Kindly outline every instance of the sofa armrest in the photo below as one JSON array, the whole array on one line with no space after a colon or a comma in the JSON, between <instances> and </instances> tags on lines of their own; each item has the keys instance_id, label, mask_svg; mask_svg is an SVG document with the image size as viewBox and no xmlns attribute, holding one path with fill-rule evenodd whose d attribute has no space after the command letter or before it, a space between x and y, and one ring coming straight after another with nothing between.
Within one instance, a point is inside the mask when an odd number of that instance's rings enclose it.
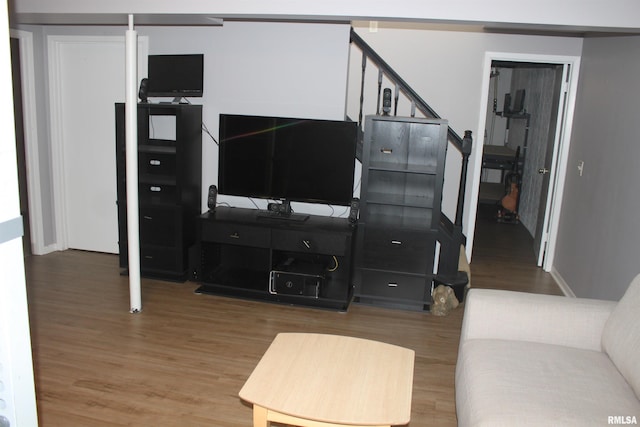
<instances>
[{"instance_id":1,"label":"sofa armrest","mask_svg":"<svg viewBox=\"0 0 640 427\"><path fill-rule=\"evenodd\" d=\"M467 293L460 344L469 339L497 339L527 341L560 345L592 350L601 351L601 341L602 331L607 320L616 303L611 301L536 294L511 291L482 289L472 289Z\"/></svg>"}]
</instances>

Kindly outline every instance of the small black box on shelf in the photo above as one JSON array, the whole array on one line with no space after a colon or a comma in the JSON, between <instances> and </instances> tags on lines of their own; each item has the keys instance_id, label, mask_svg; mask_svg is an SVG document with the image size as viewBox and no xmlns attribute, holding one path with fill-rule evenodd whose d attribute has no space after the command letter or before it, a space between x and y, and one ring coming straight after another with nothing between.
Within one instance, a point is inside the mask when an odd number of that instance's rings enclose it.
<instances>
[{"instance_id":1,"label":"small black box on shelf","mask_svg":"<svg viewBox=\"0 0 640 427\"><path fill-rule=\"evenodd\" d=\"M324 279L324 266L311 262L298 260L290 258L285 261L277 265L275 269L270 272L269 291L272 294L294 295L318 298Z\"/></svg>"}]
</instances>

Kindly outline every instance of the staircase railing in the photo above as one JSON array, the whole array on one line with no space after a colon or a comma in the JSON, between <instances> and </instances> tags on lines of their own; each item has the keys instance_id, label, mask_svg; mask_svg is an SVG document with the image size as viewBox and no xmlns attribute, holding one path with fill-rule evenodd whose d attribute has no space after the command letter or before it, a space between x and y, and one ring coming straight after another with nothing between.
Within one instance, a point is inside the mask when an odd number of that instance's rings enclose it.
<instances>
[{"instance_id":1,"label":"staircase railing","mask_svg":"<svg viewBox=\"0 0 640 427\"><path fill-rule=\"evenodd\" d=\"M412 107L412 112L411 117L415 116L416 107L425 117L437 119L441 118L429 104L424 101L402 78L396 71L392 68L351 28L351 42L359 48L362 52L362 80L360 101L359 124L362 124L363 114L364 90L364 78L366 67L367 59L371 60L379 70L378 83L378 94L377 111L380 111L380 104L383 76L386 76L391 82L395 84L394 105L394 112L397 112L397 107L399 99L399 93L401 92L410 100ZM462 153L462 139L453 129L449 128L448 134L450 142Z\"/></svg>"},{"instance_id":2,"label":"staircase railing","mask_svg":"<svg viewBox=\"0 0 640 427\"><path fill-rule=\"evenodd\" d=\"M459 151L462 157L461 172L455 218L453 223L443 214L441 215L440 228L441 241L440 259L436 281L451 285L457 285L463 280L466 284L466 273L463 278L458 270L458 263L460 246L464 244L466 239L462 232L462 222L468 165L469 158L472 146L472 134L470 130L465 131L463 139L449 126L448 133L448 142ZM378 69L378 80L376 114L381 112L380 106L382 94L382 83L385 76L395 87L393 110L395 116L397 112L400 92L411 102L411 117L415 116L417 109L424 117L437 119L441 118L430 105L421 98L388 63L384 60L351 28L351 43L359 48L362 53L362 71L360 93L358 122L359 128L363 130L364 87L367 62L371 61Z\"/></svg>"}]
</instances>

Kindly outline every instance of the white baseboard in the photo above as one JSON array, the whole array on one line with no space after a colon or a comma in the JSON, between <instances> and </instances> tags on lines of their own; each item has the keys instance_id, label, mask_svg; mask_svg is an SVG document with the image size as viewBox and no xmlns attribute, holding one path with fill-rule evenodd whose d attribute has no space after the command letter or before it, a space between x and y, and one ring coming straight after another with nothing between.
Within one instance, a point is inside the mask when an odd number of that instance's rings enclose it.
<instances>
[{"instance_id":1,"label":"white baseboard","mask_svg":"<svg viewBox=\"0 0 640 427\"><path fill-rule=\"evenodd\" d=\"M553 266L550 273L558 285L565 296L575 298L576 296L575 294L570 287L566 282L561 275L555 268Z\"/></svg>"},{"instance_id":2,"label":"white baseboard","mask_svg":"<svg viewBox=\"0 0 640 427\"><path fill-rule=\"evenodd\" d=\"M35 255L45 255L54 252L62 250L56 243L44 246L38 246L32 245L32 254Z\"/></svg>"}]
</instances>

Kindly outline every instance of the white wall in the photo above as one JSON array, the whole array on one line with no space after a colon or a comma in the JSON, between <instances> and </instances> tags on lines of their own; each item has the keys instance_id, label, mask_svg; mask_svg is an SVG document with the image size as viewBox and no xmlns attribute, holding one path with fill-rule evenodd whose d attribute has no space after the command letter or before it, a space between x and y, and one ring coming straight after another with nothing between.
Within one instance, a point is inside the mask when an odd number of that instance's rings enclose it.
<instances>
[{"instance_id":1,"label":"white wall","mask_svg":"<svg viewBox=\"0 0 640 427\"><path fill-rule=\"evenodd\" d=\"M213 135L218 137L218 118L220 113L262 114L327 119L344 119L349 45L349 24L319 24L226 22L223 27L151 27L141 26L136 28L139 36L149 36L149 54L178 53L205 53L205 77L204 98L191 98L192 103L203 104L203 121ZM45 50L38 47L46 45L46 37L52 35L123 35L126 27L101 26L91 27L79 26L22 26L22 30L34 32L38 89L39 144L43 195L43 223L46 245L55 243L53 200L56 196L49 188L52 177L50 166L52 156L49 138L47 76ZM206 193L209 185L217 183L218 148L207 135L203 135L203 210L206 210ZM335 213L330 207L295 204L296 210L322 214ZM254 206L248 199L235 198L228 201L235 206ZM114 126L112 117L104 117L109 126ZM343 214L343 210L336 209L335 214ZM261 206L267 202L256 201ZM86 76L87 81L94 76Z\"/></svg>"},{"instance_id":2,"label":"white wall","mask_svg":"<svg viewBox=\"0 0 640 427\"><path fill-rule=\"evenodd\" d=\"M214 56L207 61L210 66L207 76L211 81L207 97L203 99L205 119L208 127L217 137L219 113L230 113L343 120L345 116L345 98L347 79L349 26L340 24L311 24L240 23L227 22L222 30L224 36L217 41ZM204 150L203 187L217 183L218 149L205 138ZM329 207L294 204L296 211L331 214ZM253 207L253 203L245 199L220 197L220 201L239 206ZM254 200L260 206L266 208L266 201ZM153 39L161 39L158 33Z\"/></svg>"},{"instance_id":3,"label":"white wall","mask_svg":"<svg viewBox=\"0 0 640 427\"><path fill-rule=\"evenodd\" d=\"M482 93L485 53L494 52L539 55L554 55L581 56L582 38L564 37L512 35L491 33L435 30L426 25L400 23L380 25L377 32L369 32L368 23L354 23L355 31L395 69L412 88L443 118L448 119L451 127L462 137L465 130L472 130L474 138L473 151L470 160L463 225L468 236L472 236L475 225L475 210L471 210L471 186L477 186L474 176L479 176L484 130L479 123L485 121L485 117L480 117L481 106L485 105L488 93ZM460 168L460 157L454 149L448 149L443 200L443 211L453 220L456 206ZM349 78L349 102L347 111L350 117L358 117L361 64L361 55L352 50ZM366 111L375 112L378 72L371 67L367 75L365 94ZM399 115L410 114L407 102L399 110Z\"/></svg>"},{"instance_id":4,"label":"white wall","mask_svg":"<svg viewBox=\"0 0 640 427\"><path fill-rule=\"evenodd\" d=\"M137 27L138 34L150 36L150 54L177 53L205 53L205 82L203 99L193 98L191 102L203 105L203 120L208 129L217 139L219 114L228 113L343 120L345 116L345 97L347 80L349 24L315 24L260 22L225 22L222 27ZM208 186L217 183L218 148L207 135L203 135L203 211L206 211L206 197ZM295 203L295 211L325 214L334 212L328 207ZM226 202L239 207L255 207L247 198L233 198L221 196L218 202ZM266 209L266 201L255 199L255 203Z\"/></svg>"},{"instance_id":5,"label":"white wall","mask_svg":"<svg viewBox=\"0 0 640 427\"><path fill-rule=\"evenodd\" d=\"M580 74L580 83L573 127L572 141L554 266L557 272L577 296L618 300L633 277L640 272L638 257L640 250L640 202L637 191L640 180L638 132L638 101L640 94L638 79L640 72L640 37L585 38ZM579 177L577 166L579 161L584 161L584 175Z\"/></svg>"}]
</instances>

